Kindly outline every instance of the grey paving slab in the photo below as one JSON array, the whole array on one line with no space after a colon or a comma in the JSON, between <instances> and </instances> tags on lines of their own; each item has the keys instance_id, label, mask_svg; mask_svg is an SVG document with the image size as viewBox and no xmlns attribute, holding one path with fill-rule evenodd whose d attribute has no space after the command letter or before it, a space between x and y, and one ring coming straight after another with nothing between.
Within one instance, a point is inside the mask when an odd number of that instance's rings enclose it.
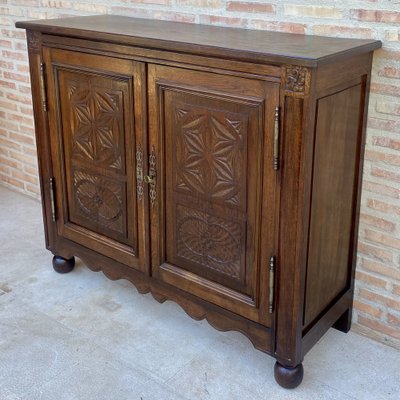
<instances>
[{"instance_id":1,"label":"grey paving slab","mask_svg":"<svg viewBox=\"0 0 400 400\"><path fill-rule=\"evenodd\" d=\"M140 393L144 391L144 387L154 385L150 381L150 377L120 360L114 358L112 354L100 348L96 348L90 355L90 357L86 357L74 365L70 366L60 373L53 379L43 384L36 384L30 391L26 393L22 400L108 400L112 399L119 400L126 400L141 399Z\"/></svg>"},{"instance_id":2,"label":"grey paving slab","mask_svg":"<svg viewBox=\"0 0 400 400\"><path fill-rule=\"evenodd\" d=\"M82 336L77 334L58 322L24 304L15 300L7 303L2 303L0 309L0 385L21 398L28 390L39 382L48 382L67 368L75 364L92 353L96 347L93 343Z\"/></svg>"},{"instance_id":3,"label":"grey paving slab","mask_svg":"<svg viewBox=\"0 0 400 400\"><path fill-rule=\"evenodd\" d=\"M107 292L103 290L93 290L78 298L71 299L48 310L48 315L69 327L83 333L111 352L118 358L149 372L161 382L172 376L200 353L192 334L188 335L186 328L194 323L172 303L160 305L149 295L138 295L133 287L120 287L115 286Z\"/></svg>"},{"instance_id":4,"label":"grey paving slab","mask_svg":"<svg viewBox=\"0 0 400 400\"><path fill-rule=\"evenodd\" d=\"M21 400L21 398L16 395L3 386L0 385L0 399L3 400Z\"/></svg>"},{"instance_id":5,"label":"grey paving slab","mask_svg":"<svg viewBox=\"0 0 400 400\"><path fill-rule=\"evenodd\" d=\"M400 352L392 348L373 341L367 338L351 332L344 334L330 329L326 335L310 352L306 357L308 376L319 380L357 399L374 400L400 400Z\"/></svg>"}]
</instances>

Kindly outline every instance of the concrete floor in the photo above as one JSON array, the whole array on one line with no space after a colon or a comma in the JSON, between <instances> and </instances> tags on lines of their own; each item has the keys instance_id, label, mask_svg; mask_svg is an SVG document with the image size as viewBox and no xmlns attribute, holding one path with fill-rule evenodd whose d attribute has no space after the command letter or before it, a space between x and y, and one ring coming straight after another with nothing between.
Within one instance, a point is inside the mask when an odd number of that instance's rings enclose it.
<instances>
[{"instance_id":1,"label":"concrete floor","mask_svg":"<svg viewBox=\"0 0 400 400\"><path fill-rule=\"evenodd\" d=\"M235 332L222 333L212 329L206 321L196 322L189 317L173 302L159 304L149 295L140 295L128 281L109 281L102 273L91 272L79 261L71 274L59 275L51 268L51 253L45 251L40 204L0 186L0 400L191 400L216 399L220 400L295 399L319 400L340 399L381 400L400 399L400 353L396 350L353 333L345 334L332 330L313 348L304 361L305 377L301 386L291 392L280 388L273 380L274 359L256 350L244 336Z\"/></svg>"}]
</instances>

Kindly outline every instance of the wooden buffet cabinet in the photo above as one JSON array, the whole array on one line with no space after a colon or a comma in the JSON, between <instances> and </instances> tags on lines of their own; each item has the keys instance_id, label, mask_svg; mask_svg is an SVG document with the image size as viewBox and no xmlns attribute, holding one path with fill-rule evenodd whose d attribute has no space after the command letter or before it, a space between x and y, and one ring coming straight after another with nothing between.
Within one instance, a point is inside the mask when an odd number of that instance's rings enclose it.
<instances>
[{"instance_id":1,"label":"wooden buffet cabinet","mask_svg":"<svg viewBox=\"0 0 400 400\"><path fill-rule=\"evenodd\" d=\"M102 270L110 279L128 278L142 294L150 291L159 302L170 299L180 304L193 319L206 319L217 329L242 331L258 349L276 357L275 378L279 384L290 389L301 383L303 357L330 326L346 332L350 329L365 125L373 49L381 47L380 41L328 38L137 19L115 16L96 16L16 23L27 32L46 242L47 248L54 253L53 266L57 272L68 272L74 267L74 255L79 257L93 270Z\"/></svg>"}]
</instances>

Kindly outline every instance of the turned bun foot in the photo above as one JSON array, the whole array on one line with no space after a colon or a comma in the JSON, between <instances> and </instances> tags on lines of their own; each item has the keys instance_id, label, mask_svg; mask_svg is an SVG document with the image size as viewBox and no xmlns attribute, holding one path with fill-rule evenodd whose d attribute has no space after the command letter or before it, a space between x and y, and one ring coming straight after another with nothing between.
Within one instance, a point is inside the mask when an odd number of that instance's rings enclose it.
<instances>
[{"instance_id":1,"label":"turned bun foot","mask_svg":"<svg viewBox=\"0 0 400 400\"><path fill-rule=\"evenodd\" d=\"M291 368L292 367L286 367L277 362L276 361L274 368L274 376L277 383L282 387L287 389L291 389L295 388L300 385L303 379L304 372L303 367L301 363L295 367Z\"/></svg>"},{"instance_id":2,"label":"turned bun foot","mask_svg":"<svg viewBox=\"0 0 400 400\"><path fill-rule=\"evenodd\" d=\"M73 257L66 259L60 256L54 256L52 262L54 270L59 273L66 273L70 272L74 268L75 262L75 258Z\"/></svg>"}]
</instances>

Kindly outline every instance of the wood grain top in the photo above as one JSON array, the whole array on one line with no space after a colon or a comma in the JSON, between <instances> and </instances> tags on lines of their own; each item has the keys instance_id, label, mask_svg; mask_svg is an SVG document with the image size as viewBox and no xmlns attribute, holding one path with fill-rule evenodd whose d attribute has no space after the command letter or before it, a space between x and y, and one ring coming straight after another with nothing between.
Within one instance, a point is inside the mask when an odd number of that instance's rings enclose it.
<instances>
[{"instance_id":1,"label":"wood grain top","mask_svg":"<svg viewBox=\"0 0 400 400\"><path fill-rule=\"evenodd\" d=\"M365 53L381 47L381 42L376 40L347 39L243 29L143 19L111 15L101 15L21 22L17 22L15 27L39 31L49 34L117 43L150 48L175 51L191 54L202 54L211 56L255 62L286 63L307 66L314 66L345 56Z\"/></svg>"}]
</instances>

